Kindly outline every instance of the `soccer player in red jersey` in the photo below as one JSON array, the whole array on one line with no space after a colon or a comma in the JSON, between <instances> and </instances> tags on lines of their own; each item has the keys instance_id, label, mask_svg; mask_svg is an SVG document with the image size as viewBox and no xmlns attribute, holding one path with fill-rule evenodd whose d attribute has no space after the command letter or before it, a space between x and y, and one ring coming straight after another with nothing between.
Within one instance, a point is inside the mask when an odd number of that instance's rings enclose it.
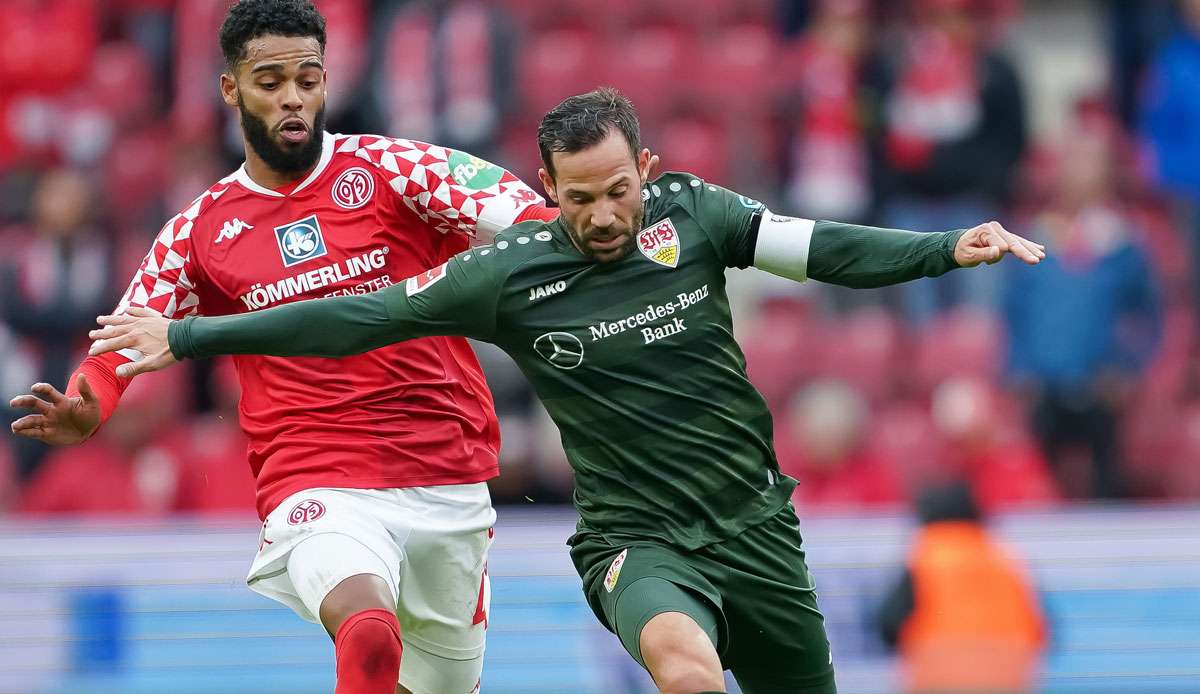
<instances>
[{"instance_id":1,"label":"soccer player in red jersey","mask_svg":"<svg viewBox=\"0 0 1200 694\"><path fill-rule=\"evenodd\" d=\"M307 620L321 622L335 641L339 694L369 692L464 693L479 686L489 599L486 559L495 516L485 482L497 474L498 426L481 368L465 339L435 337L398 344L346 359L237 357L236 366L243 390L239 420L250 441L247 455L257 484L257 511L264 520L259 549L246 580L252 589L286 604ZM240 313L303 299L374 291L446 261L472 241L520 221L557 216L530 187L502 168L450 148L375 135L335 135L323 131L326 88L324 19L308 0L242 0L230 8L219 33L226 66L219 83L225 104L238 109L245 143L246 164L207 190L164 226L116 310L143 306L169 318ZM142 355L129 352L87 358L72 376L65 394L41 382L11 404L34 411L11 425L15 433L59 446L84 441L112 414L127 383L113 369Z\"/></svg>"}]
</instances>

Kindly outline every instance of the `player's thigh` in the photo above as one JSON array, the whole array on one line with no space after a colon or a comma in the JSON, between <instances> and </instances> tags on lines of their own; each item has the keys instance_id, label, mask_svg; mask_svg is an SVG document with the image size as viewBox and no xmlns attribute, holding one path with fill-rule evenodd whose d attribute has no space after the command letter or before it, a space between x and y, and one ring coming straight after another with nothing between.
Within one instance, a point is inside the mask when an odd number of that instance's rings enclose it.
<instances>
[{"instance_id":1,"label":"player's thigh","mask_svg":"<svg viewBox=\"0 0 1200 694\"><path fill-rule=\"evenodd\" d=\"M585 597L602 625L614 633L631 656L645 668L646 663L641 650L643 628L657 615L669 612L681 613L690 617L710 639L717 654L723 649L725 626L716 589L688 563L685 557L668 547L651 543L640 543L629 546L614 545L596 533L577 535L572 541L572 558L583 580Z\"/></svg>"},{"instance_id":2,"label":"player's thigh","mask_svg":"<svg viewBox=\"0 0 1200 694\"><path fill-rule=\"evenodd\" d=\"M301 492L288 498L267 517L260 540L260 548L247 578L248 585L256 591L286 604L307 621L318 622L322 604L332 591L350 577L364 575L377 576L376 589L363 592L362 609L384 606L394 609L401 558L399 547L380 519L381 509L378 503L360 490L338 489L315 489Z\"/></svg>"},{"instance_id":3,"label":"player's thigh","mask_svg":"<svg viewBox=\"0 0 1200 694\"><path fill-rule=\"evenodd\" d=\"M487 573L487 555L492 542L495 517L485 484L455 485L397 490L398 523L406 525L406 536L402 543L404 555L400 573L397 612L406 648L411 644L423 652L454 661L473 661L483 655L490 602L490 583Z\"/></svg>"},{"instance_id":4,"label":"player's thigh","mask_svg":"<svg viewBox=\"0 0 1200 694\"><path fill-rule=\"evenodd\" d=\"M724 599L724 614L729 624L730 642L725 661L744 690L750 694L794 692L832 692L834 679L831 653L822 615L818 607L814 580L806 565L798 524L790 505L774 517L730 540L704 549L705 558L721 569L712 573Z\"/></svg>"}]
</instances>

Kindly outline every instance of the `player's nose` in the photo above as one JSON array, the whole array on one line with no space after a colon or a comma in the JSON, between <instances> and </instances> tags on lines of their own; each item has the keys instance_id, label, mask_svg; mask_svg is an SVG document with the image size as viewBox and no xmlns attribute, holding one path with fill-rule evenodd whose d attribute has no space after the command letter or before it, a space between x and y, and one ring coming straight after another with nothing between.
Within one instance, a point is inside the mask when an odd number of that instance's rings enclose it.
<instances>
[{"instance_id":1,"label":"player's nose","mask_svg":"<svg viewBox=\"0 0 1200 694\"><path fill-rule=\"evenodd\" d=\"M303 108L303 100L301 99L300 90L297 84L289 81L284 84L282 91L282 106L285 110L298 111Z\"/></svg>"},{"instance_id":2,"label":"player's nose","mask_svg":"<svg viewBox=\"0 0 1200 694\"><path fill-rule=\"evenodd\" d=\"M612 209L607 206L599 206L592 212L591 219L591 223L594 228L601 229L606 229L612 225L616 219Z\"/></svg>"}]
</instances>

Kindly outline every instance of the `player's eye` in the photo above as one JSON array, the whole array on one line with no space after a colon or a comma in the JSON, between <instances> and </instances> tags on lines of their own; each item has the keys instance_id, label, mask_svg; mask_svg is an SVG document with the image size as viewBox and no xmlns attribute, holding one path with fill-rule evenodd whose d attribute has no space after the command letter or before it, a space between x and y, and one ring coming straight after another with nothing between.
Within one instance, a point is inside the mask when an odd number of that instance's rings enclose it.
<instances>
[{"instance_id":1,"label":"player's eye","mask_svg":"<svg viewBox=\"0 0 1200 694\"><path fill-rule=\"evenodd\" d=\"M269 91L274 90L279 84L275 82L260 82L259 85L262 89Z\"/></svg>"},{"instance_id":2,"label":"player's eye","mask_svg":"<svg viewBox=\"0 0 1200 694\"><path fill-rule=\"evenodd\" d=\"M612 190L609 195L614 198L618 198L623 197L628 190L626 186L621 188Z\"/></svg>"}]
</instances>

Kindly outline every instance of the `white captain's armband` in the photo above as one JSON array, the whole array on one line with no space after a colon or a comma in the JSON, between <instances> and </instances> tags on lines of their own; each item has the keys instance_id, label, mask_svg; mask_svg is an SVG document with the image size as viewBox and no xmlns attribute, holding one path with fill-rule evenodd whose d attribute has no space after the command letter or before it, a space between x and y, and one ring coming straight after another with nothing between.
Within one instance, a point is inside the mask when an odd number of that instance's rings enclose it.
<instances>
[{"instance_id":1,"label":"white captain's armband","mask_svg":"<svg viewBox=\"0 0 1200 694\"><path fill-rule=\"evenodd\" d=\"M807 266L811 239L815 224L814 220L778 215L764 209L761 217L754 254L753 266L776 275L798 281L805 281L807 277Z\"/></svg>"}]
</instances>

